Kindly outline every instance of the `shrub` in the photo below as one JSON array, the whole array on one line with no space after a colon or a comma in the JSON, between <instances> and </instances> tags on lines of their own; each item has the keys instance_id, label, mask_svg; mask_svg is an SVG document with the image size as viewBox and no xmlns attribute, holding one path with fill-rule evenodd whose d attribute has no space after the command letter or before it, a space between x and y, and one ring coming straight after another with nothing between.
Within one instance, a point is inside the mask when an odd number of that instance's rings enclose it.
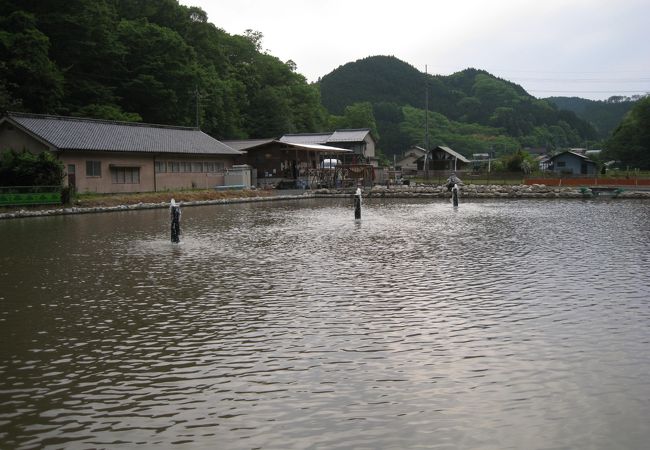
<instances>
[{"instance_id":1,"label":"shrub","mask_svg":"<svg viewBox=\"0 0 650 450\"><path fill-rule=\"evenodd\" d=\"M45 152L35 155L25 150L18 152L14 150L10 150L3 152L0 156L0 186L61 186L64 176L64 169L63 164L59 161L49 152Z\"/></svg>"}]
</instances>

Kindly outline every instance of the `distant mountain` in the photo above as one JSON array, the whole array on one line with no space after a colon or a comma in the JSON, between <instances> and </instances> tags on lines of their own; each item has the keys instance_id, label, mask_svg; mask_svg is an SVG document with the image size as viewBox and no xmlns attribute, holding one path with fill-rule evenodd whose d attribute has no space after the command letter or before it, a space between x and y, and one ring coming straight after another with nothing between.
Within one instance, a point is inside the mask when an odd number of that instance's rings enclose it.
<instances>
[{"instance_id":1,"label":"distant mountain","mask_svg":"<svg viewBox=\"0 0 650 450\"><path fill-rule=\"evenodd\" d=\"M555 105L560 109L572 111L580 118L592 124L601 138L605 138L611 135L612 131L618 126L625 115L642 96L626 97L616 96L603 101L597 101L585 99L577 97L552 97L545 99Z\"/></svg>"},{"instance_id":2,"label":"distant mountain","mask_svg":"<svg viewBox=\"0 0 650 450\"><path fill-rule=\"evenodd\" d=\"M468 148L460 152L483 151L498 147L499 138L510 140L512 146L527 147L544 146L554 148L578 145L599 136L594 127L571 111L559 109L554 104L531 96L519 85L496 77L485 71L470 68L448 76L428 75L393 56L373 56L342 65L320 79L321 101L331 114L343 114L347 106L362 102L368 102L381 111L391 110L394 117L395 107L425 110L425 91L428 86L428 107L430 112L439 114L438 125L446 120L454 130L455 137L434 128L432 144L443 144L451 145L450 140ZM412 134L417 127L396 124L394 119L383 121L377 118L380 136L388 127L392 136L408 127ZM421 137L410 135L410 142L421 144ZM389 153L402 151L395 148L385 149L385 141L379 144ZM391 140L402 144L408 140L403 136ZM465 127L461 124L470 124L488 128Z\"/></svg>"},{"instance_id":3,"label":"distant mountain","mask_svg":"<svg viewBox=\"0 0 650 450\"><path fill-rule=\"evenodd\" d=\"M374 103L385 102L411 105L424 108L424 74L409 64L391 56L374 56L346 64L326 75L320 80L322 103L331 114L342 114L345 107L358 102L370 101Z\"/></svg>"}]
</instances>

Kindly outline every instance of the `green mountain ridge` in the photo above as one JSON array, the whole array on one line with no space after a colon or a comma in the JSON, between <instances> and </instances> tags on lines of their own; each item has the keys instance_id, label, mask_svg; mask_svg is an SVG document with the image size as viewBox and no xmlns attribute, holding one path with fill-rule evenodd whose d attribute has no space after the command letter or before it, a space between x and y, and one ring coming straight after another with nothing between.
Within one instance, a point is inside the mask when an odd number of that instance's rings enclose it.
<instances>
[{"instance_id":1,"label":"green mountain ridge","mask_svg":"<svg viewBox=\"0 0 650 450\"><path fill-rule=\"evenodd\" d=\"M615 96L605 100L596 101L577 97L551 97L544 99L558 107L557 108L574 112L577 116L593 125L601 138L607 138L616 128L620 123L623 118L643 96L626 97L622 96Z\"/></svg>"},{"instance_id":2,"label":"green mountain ridge","mask_svg":"<svg viewBox=\"0 0 650 450\"><path fill-rule=\"evenodd\" d=\"M381 139L380 146L387 155L401 153L406 145L425 145L425 93L428 89L428 103L430 130L429 145L450 145L465 155L481 152L509 153L520 147L546 147L551 149L580 145L598 139L598 133L594 127L571 111L560 109L548 101L531 96L519 85L496 77L483 70L470 68L448 76L428 75L393 56L373 56L343 65L320 79L321 101L331 114L342 114L350 105L367 102L373 106ZM421 117L404 108L415 108L423 111ZM406 118L419 121L421 123L405 123Z\"/></svg>"}]
</instances>

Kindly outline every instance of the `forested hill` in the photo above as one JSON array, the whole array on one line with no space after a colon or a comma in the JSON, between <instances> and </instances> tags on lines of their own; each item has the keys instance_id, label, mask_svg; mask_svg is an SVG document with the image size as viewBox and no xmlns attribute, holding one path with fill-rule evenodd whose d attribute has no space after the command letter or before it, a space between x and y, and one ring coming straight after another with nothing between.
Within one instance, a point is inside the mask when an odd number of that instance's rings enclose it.
<instances>
[{"instance_id":1,"label":"forested hill","mask_svg":"<svg viewBox=\"0 0 650 450\"><path fill-rule=\"evenodd\" d=\"M320 102L318 89L295 71L295 63L285 62L261 51L261 34L250 31L243 36L230 35L208 21L206 13L199 8L182 6L175 0L0 0L0 111L7 110L141 121L152 123L195 126L197 109L202 129L218 138L260 137L279 136L288 132L315 131L326 127L327 116Z\"/></svg>"},{"instance_id":2,"label":"forested hill","mask_svg":"<svg viewBox=\"0 0 650 450\"><path fill-rule=\"evenodd\" d=\"M587 121L593 125L602 138L607 138L620 123L625 115L642 96L627 97L619 96L615 96L603 101L598 101L574 97L552 97L545 99L555 105L560 109L572 111L579 117Z\"/></svg>"},{"instance_id":3,"label":"forested hill","mask_svg":"<svg viewBox=\"0 0 650 450\"><path fill-rule=\"evenodd\" d=\"M425 86L428 85L428 105L432 115L432 144L457 145L461 152L495 150L512 146L547 147L553 148L582 145L588 140L598 138L595 129L573 112L559 109L547 101L534 98L518 85L496 77L482 70L468 69L449 76L427 75L393 56L373 56L343 65L325 76L320 81L322 103L331 113L340 114L352 104L366 102L372 105L384 149L389 140L397 147L403 147L409 139L422 142L422 136L417 137L410 133L406 136L404 130L415 128L415 123L407 124L402 123L411 113L425 108Z\"/></svg>"}]
</instances>

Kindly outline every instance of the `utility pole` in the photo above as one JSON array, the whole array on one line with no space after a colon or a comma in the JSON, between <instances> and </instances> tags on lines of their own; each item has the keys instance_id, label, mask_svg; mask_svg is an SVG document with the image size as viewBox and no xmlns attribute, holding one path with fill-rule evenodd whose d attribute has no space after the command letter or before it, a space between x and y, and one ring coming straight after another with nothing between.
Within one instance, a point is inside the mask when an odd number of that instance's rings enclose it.
<instances>
[{"instance_id":1,"label":"utility pole","mask_svg":"<svg viewBox=\"0 0 650 450\"><path fill-rule=\"evenodd\" d=\"M195 102L196 106L195 111L195 120L196 128L200 130L199 115L199 100L200 96L198 86L197 84L195 87Z\"/></svg>"},{"instance_id":2,"label":"utility pole","mask_svg":"<svg viewBox=\"0 0 650 450\"><path fill-rule=\"evenodd\" d=\"M428 67L429 66L425 65L425 151L426 151L424 160L425 162L425 178L428 178L429 172L428 168L429 164L428 158L429 156L429 138L428 115L429 110L428 107Z\"/></svg>"}]
</instances>

